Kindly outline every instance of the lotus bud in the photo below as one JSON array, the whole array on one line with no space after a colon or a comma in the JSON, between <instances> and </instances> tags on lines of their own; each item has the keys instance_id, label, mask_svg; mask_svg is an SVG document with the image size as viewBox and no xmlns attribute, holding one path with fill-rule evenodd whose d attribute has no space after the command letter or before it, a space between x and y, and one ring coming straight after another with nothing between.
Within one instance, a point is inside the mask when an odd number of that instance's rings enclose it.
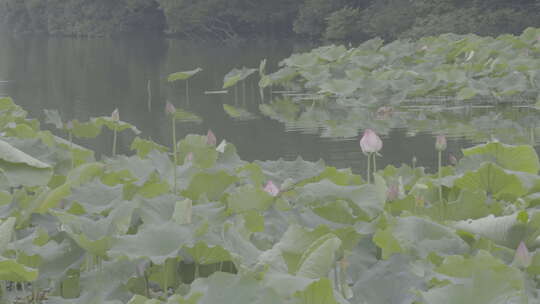
<instances>
[{"instance_id":1,"label":"lotus bud","mask_svg":"<svg viewBox=\"0 0 540 304\"><path fill-rule=\"evenodd\" d=\"M269 194L274 197L278 195L280 192L279 188L271 181L268 181L263 190Z\"/></svg>"},{"instance_id":2,"label":"lotus bud","mask_svg":"<svg viewBox=\"0 0 540 304\"><path fill-rule=\"evenodd\" d=\"M450 153L449 156L449 163L454 166L457 165L458 160L457 159L454 155Z\"/></svg>"},{"instance_id":3,"label":"lotus bud","mask_svg":"<svg viewBox=\"0 0 540 304\"><path fill-rule=\"evenodd\" d=\"M383 145L382 141L378 135L371 129L366 129L360 141L360 146L363 153L375 153L381 150Z\"/></svg>"},{"instance_id":4,"label":"lotus bud","mask_svg":"<svg viewBox=\"0 0 540 304\"><path fill-rule=\"evenodd\" d=\"M70 130L74 129L73 128L73 120L72 122L71 120L67 122L65 126L65 129Z\"/></svg>"},{"instance_id":5,"label":"lotus bud","mask_svg":"<svg viewBox=\"0 0 540 304\"><path fill-rule=\"evenodd\" d=\"M112 121L117 122L120 120L119 111L117 107L112 113L111 116Z\"/></svg>"},{"instance_id":6,"label":"lotus bud","mask_svg":"<svg viewBox=\"0 0 540 304\"><path fill-rule=\"evenodd\" d=\"M528 250L528 249L523 241L521 241L516 251L514 259L514 263L519 267L526 268L530 266L532 262L532 258Z\"/></svg>"},{"instance_id":7,"label":"lotus bud","mask_svg":"<svg viewBox=\"0 0 540 304\"><path fill-rule=\"evenodd\" d=\"M436 138L436 140L435 147L437 151L442 151L446 150L447 146L447 144L446 137L443 135L438 135Z\"/></svg>"},{"instance_id":8,"label":"lotus bud","mask_svg":"<svg viewBox=\"0 0 540 304\"><path fill-rule=\"evenodd\" d=\"M214 133L210 130L208 130L207 135L207 144L210 145L215 146L217 143L217 139Z\"/></svg>"},{"instance_id":9,"label":"lotus bud","mask_svg":"<svg viewBox=\"0 0 540 304\"><path fill-rule=\"evenodd\" d=\"M167 101L165 109L166 114L173 115L176 111L176 109L174 105L168 101Z\"/></svg>"},{"instance_id":10,"label":"lotus bud","mask_svg":"<svg viewBox=\"0 0 540 304\"><path fill-rule=\"evenodd\" d=\"M225 151L225 150L227 143L225 139L223 139L221 143L216 147L216 151L221 152L219 153L224 153Z\"/></svg>"}]
</instances>

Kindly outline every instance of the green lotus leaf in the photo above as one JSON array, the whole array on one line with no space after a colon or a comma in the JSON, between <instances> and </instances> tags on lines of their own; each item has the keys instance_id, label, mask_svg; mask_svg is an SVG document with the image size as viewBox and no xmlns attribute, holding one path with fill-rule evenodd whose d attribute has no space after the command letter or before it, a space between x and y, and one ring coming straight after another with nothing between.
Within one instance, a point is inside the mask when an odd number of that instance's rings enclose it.
<instances>
[{"instance_id":1,"label":"green lotus leaf","mask_svg":"<svg viewBox=\"0 0 540 304\"><path fill-rule=\"evenodd\" d=\"M0 254L2 254L4 250L8 249L7 248L7 246L11 241L14 233L16 218L14 217L10 217L0 223Z\"/></svg>"},{"instance_id":2,"label":"green lotus leaf","mask_svg":"<svg viewBox=\"0 0 540 304\"><path fill-rule=\"evenodd\" d=\"M0 170L6 177L11 187L26 186L46 185L52 176L52 169L50 165L39 160L14 147L8 143L0 139Z\"/></svg>"},{"instance_id":3,"label":"green lotus leaf","mask_svg":"<svg viewBox=\"0 0 540 304\"><path fill-rule=\"evenodd\" d=\"M189 153L192 153L192 162L198 166L202 168L209 168L214 166L218 158L218 153L215 147L208 144L206 136L196 135L188 135L185 139L181 140L178 144L178 148L179 158L182 160L186 158Z\"/></svg>"},{"instance_id":4,"label":"green lotus leaf","mask_svg":"<svg viewBox=\"0 0 540 304\"><path fill-rule=\"evenodd\" d=\"M327 93L339 96L343 96L347 97L353 95L354 92L360 88L359 82L346 79L334 79L324 82L320 87L320 93Z\"/></svg>"},{"instance_id":5,"label":"green lotus leaf","mask_svg":"<svg viewBox=\"0 0 540 304\"><path fill-rule=\"evenodd\" d=\"M334 167L326 167L322 173L315 177L306 179L298 184L298 186L302 186L309 183L315 183L326 179L337 185L342 186L356 185L360 185L363 183L362 178L360 175L353 174L349 168L345 169L338 169Z\"/></svg>"},{"instance_id":6,"label":"green lotus leaf","mask_svg":"<svg viewBox=\"0 0 540 304\"><path fill-rule=\"evenodd\" d=\"M322 278L317 281L310 284L305 290L295 293L295 297L299 299L299 304L338 304L334 297L334 293L331 281L326 278Z\"/></svg>"},{"instance_id":7,"label":"green lotus leaf","mask_svg":"<svg viewBox=\"0 0 540 304\"><path fill-rule=\"evenodd\" d=\"M408 217L398 218L388 227L378 230L375 234L374 241L383 251L383 257L388 258L391 254L402 252L423 258L432 252L443 254L463 254L469 250L469 246L457 235L453 229L439 224L427 219L410 216Z\"/></svg>"},{"instance_id":8,"label":"green lotus leaf","mask_svg":"<svg viewBox=\"0 0 540 304\"><path fill-rule=\"evenodd\" d=\"M183 246L188 246L192 243L193 237L193 231L185 225L179 225L170 221L159 225L154 225L150 226L146 225L142 228L134 235L129 235L117 236L114 241L109 253L112 257L118 257L125 256L132 260L140 258L149 258L154 264L162 264L168 258L177 257L179 249Z\"/></svg>"},{"instance_id":9,"label":"green lotus leaf","mask_svg":"<svg viewBox=\"0 0 540 304\"><path fill-rule=\"evenodd\" d=\"M0 191L0 206L6 205L12 202L12 196L9 192L5 191Z\"/></svg>"},{"instance_id":10,"label":"green lotus leaf","mask_svg":"<svg viewBox=\"0 0 540 304\"><path fill-rule=\"evenodd\" d=\"M456 96L456 99L461 101L463 100L467 100L471 99L477 95L477 91L474 89L469 87L465 87L465 88L460 89Z\"/></svg>"},{"instance_id":11,"label":"green lotus leaf","mask_svg":"<svg viewBox=\"0 0 540 304\"><path fill-rule=\"evenodd\" d=\"M500 167L492 163L484 163L477 171L470 171L466 173L461 177L454 181L454 185L463 189L468 189L473 191L482 190L498 199L502 199L513 200L526 194L528 190L518 175L507 172Z\"/></svg>"},{"instance_id":12,"label":"green lotus leaf","mask_svg":"<svg viewBox=\"0 0 540 304\"><path fill-rule=\"evenodd\" d=\"M519 270L509 266L495 258L485 251L479 251L477 255L469 258L465 258L461 256L450 256L446 258L441 266L436 269L437 272L454 277L465 278L469 280L463 280L458 284L453 284L423 292L422 295L426 303L446 303L451 304L472 301L475 303L508 303L508 301L515 303L524 303L525 297L523 276Z\"/></svg>"},{"instance_id":13,"label":"green lotus leaf","mask_svg":"<svg viewBox=\"0 0 540 304\"><path fill-rule=\"evenodd\" d=\"M318 61L318 58L309 53L305 53L301 54L294 54L280 62L280 65L283 66L283 65L295 67L303 69L317 65Z\"/></svg>"},{"instance_id":14,"label":"green lotus leaf","mask_svg":"<svg viewBox=\"0 0 540 304\"><path fill-rule=\"evenodd\" d=\"M196 114L181 108L176 108L176 110L174 113L174 118L176 122L184 122L201 123L203 120L200 116Z\"/></svg>"},{"instance_id":15,"label":"green lotus leaf","mask_svg":"<svg viewBox=\"0 0 540 304\"><path fill-rule=\"evenodd\" d=\"M38 270L31 268L25 266L16 262L15 260L0 258L0 280L10 281L17 282L30 282L36 280L38 276Z\"/></svg>"},{"instance_id":16,"label":"green lotus leaf","mask_svg":"<svg viewBox=\"0 0 540 304\"><path fill-rule=\"evenodd\" d=\"M485 217L473 220L469 220L459 221L451 224L453 228L484 237L500 245L510 248L517 248L520 241L525 241L537 234L539 228L524 223L518 219L519 212L511 215L497 216L489 215Z\"/></svg>"},{"instance_id":17,"label":"green lotus leaf","mask_svg":"<svg viewBox=\"0 0 540 304\"><path fill-rule=\"evenodd\" d=\"M195 175L192 179L189 185L186 190L182 193L185 197L189 198L195 201L199 199L201 195L206 195L207 198L212 201L220 199L226 189L232 184L237 181L237 177L232 176L228 174L224 171L220 171L213 173L208 173L202 172Z\"/></svg>"},{"instance_id":18,"label":"green lotus leaf","mask_svg":"<svg viewBox=\"0 0 540 304\"><path fill-rule=\"evenodd\" d=\"M64 126L60 115L58 111L56 110L49 110L45 109L44 111L45 115L45 123L48 123L53 125L58 129L62 129Z\"/></svg>"},{"instance_id":19,"label":"green lotus leaf","mask_svg":"<svg viewBox=\"0 0 540 304\"><path fill-rule=\"evenodd\" d=\"M341 247L341 240L333 234L329 233L314 241L306 250L302 255L299 262L299 268L295 275L316 279L327 276L328 273L333 266L335 262L337 250Z\"/></svg>"},{"instance_id":20,"label":"green lotus leaf","mask_svg":"<svg viewBox=\"0 0 540 304\"><path fill-rule=\"evenodd\" d=\"M389 303L414 303L416 296L414 291L425 287L424 276L422 273L422 269L416 270L408 256L402 255L394 255L387 260L378 261L363 272L359 274L359 278L355 282L353 288L354 300L360 303L384 304Z\"/></svg>"},{"instance_id":21,"label":"green lotus leaf","mask_svg":"<svg viewBox=\"0 0 540 304\"><path fill-rule=\"evenodd\" d=\"M522 145L514 146L508 145L498 142L493 142L462 150L464 156L482 155L481 160L493 162L505 169L530 173L537 174L540 169L540 162L535 150L530 146Z\"/></svg>"},{"instance_id":22,"label":"green lotus leaf","mask_svg":"<svg viewBox=\"0 0 540 304\"><path fill-rule=\"evenodd\" d=\"M227 200L228 210L233 213L239 213L250 210L259 210L263 211L270 207L273 201L273 197L263 190L262 187L256 187L252 185L245 185L236 188L228 197Z\"/></svg>"},{"instance_id":23,"label":"green lotus leaf","mask_svg":"<svg viewBox=\"0 0 540 304\"><path fill-rule=\"evenodd\" d=\"M92 118L91 122L92 122L98 126L104 126L108 128L110 130L115 130L119 132L129 129L133 131L133 133L137 135L141 133L141 131L139 130L133 125L129 123L122 121L117 121L113 120L110 116L102 116L100 117Z\"/></svg>"},{"instance_id":24,"label":"green lotus leaf","mask_svg":"<svg viewBox=\"0 0 540 304\"><path fill-rule=\"evenodd\" d=\"M191 290L188 296L192 296L198 294L203 294L196 303L201 304L226 303L245 304L285 304L285 301L279 298L275 291L261 285L259 281L248 276L243 276L220 272L217 272L207 278L203 278L197 279L192 283Z\"/></svg>"},{"instance_id":25,"label":"green lotus leaf","mask_svg":"<svg viewBox=\"0 0 540 304\"><path fill-rule=\"evenodd\" d=\"M348 186L340 186L333 183L328 180L323 180L316 183L311 183L296 189L296 191L299 195L298 202L307 202L319 200L329 200L333 201L339 199L350 201L358 208L358 215L360 219L368 220L379 214L383 209L386 198L385 190L374 185Z\"/></svg>"},{"instance_id":26,"label":"green lotus leaf","mask_svg":"<svg viewBox=\"0 0 540 304\"><path fill-rule=\"evenodd\" d=\"M232 106L227 104L223 104L223 107L226 113L232 118L238 120L247 120L256 119L257 117L256 115L242 108Z\"/></svg>"},{"instance_id":27,"label":"green lotus leaf","mask_svg":"<svg viewBox=\"0 0 540 304\"><path fill-rule=\"evenodd\" d=\"M176 72L168 75L167 80L169 82L173 82L179 80L185 80L190 78L203 70L204 69L197 67L199 68L197 68L193 70Z\"/></svg>"},{"instance_id":28,"label":"green lotus leaf","mask_svg":"<svg viewBox=\"0 0 540 304\"><path fill-rule=\"evenodd\" d=\"M69 174L64 184L60 186L49 191L36 209L36 212L43 213L52 208L57 207L61 200L65 198L71 194L71 187L80 185L92 179L97 176L102 174L104 165L100 163L87 163L76 168Z\"/></svg>"},{"instance_id":29,"label":"green lotus leaf","mask_svg":"<svg viewBox=\"0 0 540 304\"><path fill-rule=\"evenodd\" d=\"M98 180L94 180L81 186L72 187L71 194L67 199L67 200L75 202L82 206L86 213L101 213L107 210L113 209L118 202L122 200L122 186L107 186Z\"/></svg>"},{"instance_id":30,"label":"green lotus leaf","mask_svg":"<svg viewBox=\"0 0 540 304\"><path fill-rule=\"evenodd\" d=\"M184 250L192 257L195 262L199 264L206 265L228 261L230 261L232 257L227 250L220 246L210 246L203 242L198 242L192 247L185 247Z\"/></svg>"},{"instance_id":31,"label":"green lotus leaf","mask_svg":"<svg viewBox=\"0 0 540 304\"><path fill-rule=\"evenodd\" d=\"M241 81L245 79L258 70L256 69L255 69L243 67L242 69L238 69L234 68L225 75L223 80L224 84L223 85L223 89L225 89L231 87L235 85L240 81Z\"/></svg>"},{"instance_id":32,"label":"green lotus leaf","mask_svg":"<svg viewBox=\"0 0 540 304\"><path fill-rule=\"evenodd\" d=\"M80 122L77 120L73 120L73 127L72 132L75 137L82 138L94 138L98 136L101 132L102 128L102 125L97 123L94 121L84 122Z\"/></svg>"},{"instance_id":33,"label":"green lotus leaf","mask_svg":"<svg viewBox=\"0 0 540 304\"><path fill-rule=\"evenodd\" d=\"M139 137L136 137L133 141L130 147L131 150L135 150L140 158L143 158L147 156L151 151L156 150L162 152L167 152L168 148L152 141L143 139Z\"/></svg>"}]
</instances>

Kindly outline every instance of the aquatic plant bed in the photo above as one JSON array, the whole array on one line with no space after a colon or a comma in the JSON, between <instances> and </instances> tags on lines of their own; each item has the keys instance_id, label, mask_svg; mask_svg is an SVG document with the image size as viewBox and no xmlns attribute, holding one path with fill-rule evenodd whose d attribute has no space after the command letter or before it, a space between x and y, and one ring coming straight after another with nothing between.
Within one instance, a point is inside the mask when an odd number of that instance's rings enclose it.
<instances>
[{"instance_id":1,"label":"aquatic plant bed","mask_svg":"<svg viewBox=\"0 0 540 304\"><path fill-rule=\"evenodd\" d=\"M463 150L464 157L454 166L443 166L437 174L427 174L422 167L412 168L406 165L375 170L370 184L358 175L317 162L283 160L246 162L238 157L233 144L218 140L210 131L207 135L190 135L176 143L176 156L163 146L138 138L132 144L134 155L117 155L96 160L93 152L72 143L70 135L97 134L95 130L107 125L116 133L125 128L136 130L116 115L63 125L53 113L49 113L49 121L68 131L66 140L40 129L40 124L9 99L0 99L0 274L2 303L285 303L290 304L377 303L537 303L540 299L538 294L540 217L540 184L538 156L530 145L511 146L493 142ZM443 151L447 143L439 136L436 149Z\"/></svg>"},{"instance_id":2,"label":"aquatic plant bed","mask_svg":"<svg viewBox=\"0 0 540 304\"><path fill-rule=\"evenodd\" d=\"M434 97L451 102L469 100L494 103L517 100L536 101L539 95L540 83L540 29L528 28L520 36L502 35L496 38L467 35L444 34L439 36L422 38L416 41L406 40L397 40L386 44L380 39L373 39L353 48L332 45L317 48L305 53L294 54L280 63L281 69L271 74L262 76L260 87L282 87L300 92L331 97L345 104L378 105L390 104L395 105L407 102L431 101Z\"/></svg>"}]
</instances>

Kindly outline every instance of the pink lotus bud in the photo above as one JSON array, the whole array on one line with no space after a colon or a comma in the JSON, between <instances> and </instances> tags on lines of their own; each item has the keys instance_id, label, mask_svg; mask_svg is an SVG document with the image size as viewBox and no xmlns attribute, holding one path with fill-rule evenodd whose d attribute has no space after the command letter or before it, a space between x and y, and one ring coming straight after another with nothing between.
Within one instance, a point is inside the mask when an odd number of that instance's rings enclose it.
<instances>
[{"instance_id":1,"label":"pink lotus bud","mask_svg":"<svg viewBox=\"0 0 540 304\"><path fill-rule=\"evenodd\" d=\"M450 153L449 156L449 163L454 166L457 165L458 160L457 159L454 155Z\"/></svg>"},{"instance_id":2,"label":"pink lotus bud","mask_svg":"<svg viewBox=\"0 0 540 304\"><path fill-rule=\"evenodd\" d=\"M175 106L171 103L167 101L165 109L166 114L173 115L176 111L176 110Z\"/></svg>"},{"instance_id":3,"label":"pink lotus bud","mask_svg":"<svg viewBox=\"0 0 540 304\"><path fill-rule=\"evenodd\" d=\"M360 146L363 153L372 153L377 152L381 150L383 145L382 141L378 135L371 129L366 129L360 141Z\"/></svg>"},{"instance_id":4,"label":"pink lotus bud","mask_svg":"<svg viewBox=\"0 0 540 304\"><path fill-rule=\"evenodd\" d=\"M217 143L217 139L213 132L210 130L208 130L207 135L207 144L210 145L215 146Z\"/></svg>"},{"instance_id":5,"label":"pink lotus bud","mask_svg":"<svg viewBox=\"0 0 540 304\"><path fill-rule=\"evenodd\" d=\"M442 151L446 150L447 146L447 144L446 137L443 135L438 135L436 138L436 140L435 147L437 151Z\"/></svg>"},{"instance_id":6,"label":"pink lotus bud","mask_svg":"<svg viewBox=\"0 0 540 304\"><path fill-rule=\"evenodd\" d=\"M268 193L272 196L277 196L280 192L279 188L271 181L268 181L263 190Z\"/></svg>"},{"instance_id":7,"label":"pink lotus bud","mask_svg":"<svg viewBox=\"0 0 540 304\"><path fill-rule=\"evenodd\" d=\"M68 130L72 130L73 128L73 120L72 122L71 120L67 122L65 126L66 129Z\"/></svg>"},{"instance_id":8,"label":"pink lotus bud","mask_svg":"<svg viewBox=\"0 0 540 304\"><path fill-rule=\"evenodd\" d=\"M112 121L117 122L120 120L119 111L117 107L112 113L111 116Z\"/></svg>"},{"instance_id":9,"label":"pink lotus bud","mask_svg":"<svg viewBox=\"0 0 540 304\"><path fill-rule=\"evenodd\" d=\"M530 266L532 262L532 258L524 242L522 240L516 250L516 251L514 259L514 263L519 267L526 268Z\"/></svg>"}]
</instances>

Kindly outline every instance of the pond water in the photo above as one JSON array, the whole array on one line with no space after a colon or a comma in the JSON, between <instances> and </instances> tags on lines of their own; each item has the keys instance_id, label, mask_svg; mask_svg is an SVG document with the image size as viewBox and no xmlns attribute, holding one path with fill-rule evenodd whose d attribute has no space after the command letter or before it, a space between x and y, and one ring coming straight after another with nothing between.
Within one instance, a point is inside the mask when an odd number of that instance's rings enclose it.
<instances>
[{"instance_id":1,"label":"pond water","mask_svg":"<svg viewBox=\"0 0 540 304\"><path fill-rule=\"evenodd\" d=\"M356 172L364 172L366 157L361 153L358 143L359 135L365 127L374 127L384 136L381 165L407 163L416 155L419 165L430 167L435 166L434 134L443 133L451 135L445 157L452 153L459 156L460 149L493 137L512 143L536 143L538 115L534 109L514 107L507 107L503 110L491 108L475 108L460 106L449 109L438 106L396 109L390 113L376 114L360 108L323 108L316 102L298 103L277 94L271 96L282 101L271 105L269 100L261 101L255 76L247 81L245 94L240 90L238 99L233 89L223 95L206 95L204 91L221 89L224 75L234 67L257 67L262 59L268 58L267 70L275 70L279 61L295 52L306 50L307 46L299 45L289 41L261 41L232 46L208 43L197 43L151 36L97 39L54 38L0 35L0 96L10 96L33 116L44 120L43 109L57 109L65 120L72 119L86 120L90 117L109 115L115 108L119 109L122 120L132 123L142 130L142 136L169 146L170 126L163 111L167 100L177 106L196 113L203 118L202 124L178 123L178 137L191 133L205 134L208 129L212 129L220 141L223 137L237 146L241 158L249 160L295 159L298 155L308 160L323 159L327 164L342 168L351 168ZM184 82L169 83L165 80L169 73L193 69L200 66L204 70L189 81L189 102L186 98ZM257 115L250 120L234 120L222 110L225 103L244 108ZM76 141L101 152L108 153L112 135L105 131L97 140ZM129 148L133 135L123 133L120 137L121 152L129 153ZM261 104L266 104L266 111L260 111Z\"/></svg>"}]
</instances>

